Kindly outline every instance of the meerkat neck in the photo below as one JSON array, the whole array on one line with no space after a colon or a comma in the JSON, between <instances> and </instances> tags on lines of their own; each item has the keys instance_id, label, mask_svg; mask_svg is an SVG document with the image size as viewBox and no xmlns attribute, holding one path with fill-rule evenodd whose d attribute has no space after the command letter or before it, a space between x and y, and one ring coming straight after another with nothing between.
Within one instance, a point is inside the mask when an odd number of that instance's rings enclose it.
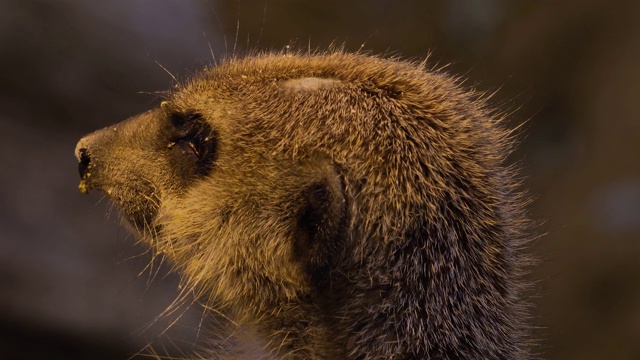
<instances>
[{"instance_id":1,"label":"meerkat neck","mask_svg":"<svg viewBox=\"0 0 640 360\"><path fill-rule=\"evenodd\" d=\"M340 334L339 327L334 319L330 319L317 304L298 302L288 302L278 306L255 312L250 319L246 319L256 331L266 341L263 345L268 353L274 354L276 359L342 359L347 358L346 351L346 340L344 334Z\"/></svg>"}]
</instances>

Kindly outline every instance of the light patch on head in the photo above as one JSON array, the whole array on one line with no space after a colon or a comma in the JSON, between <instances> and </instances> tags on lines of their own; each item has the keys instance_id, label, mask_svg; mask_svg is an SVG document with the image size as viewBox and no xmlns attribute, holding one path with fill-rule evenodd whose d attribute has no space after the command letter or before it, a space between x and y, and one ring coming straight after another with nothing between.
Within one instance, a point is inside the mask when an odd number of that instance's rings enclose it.
<instances>
[{"instance_id":1,"label":"light patch on head","mask_svg":"<svg viewBox=\"0 0 640 360\"><path fill-rule=\"evenodd\" d=\"M285 81L282 86L286 89L288 89L300 92L314 91L331 87L341 82L338 80L325 78L309 77L305 77L303 78L293 79Z\"/></svg>"}]
</instances>

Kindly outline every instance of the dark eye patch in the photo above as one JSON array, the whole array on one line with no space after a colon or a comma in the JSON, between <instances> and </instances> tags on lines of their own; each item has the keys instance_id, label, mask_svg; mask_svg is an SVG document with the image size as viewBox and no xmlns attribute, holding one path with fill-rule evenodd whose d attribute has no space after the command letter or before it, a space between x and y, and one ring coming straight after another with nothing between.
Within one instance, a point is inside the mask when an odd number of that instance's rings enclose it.
<instances>
[{"instance_id":1,"label":"dark eye patch","mask_svg":"<svg viewBox=\"0 0 640 360\"><path fill-rule=\"evenodd\" d=\"M196 162L196 174L203 175L209 171L215 160L216 156L218 140L218 135L199 113L172 113L168 115L172 128L169 139L169 143L168 147L173 150L179 149L187 156Z\"/></svg>"}]
</instances>

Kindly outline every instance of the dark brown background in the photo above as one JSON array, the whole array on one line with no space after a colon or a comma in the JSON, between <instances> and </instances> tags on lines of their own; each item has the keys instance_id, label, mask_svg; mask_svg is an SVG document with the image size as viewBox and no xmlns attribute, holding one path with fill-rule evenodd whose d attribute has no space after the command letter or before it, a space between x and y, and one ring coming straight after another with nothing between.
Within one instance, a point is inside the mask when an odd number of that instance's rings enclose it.
<instances>
[{"instance_id":1,"label":"dark brown background","mask_svg":"<svg viewBox=\"0 0 640 360\"><path fill-rule=\"evenodd\" d=\"M175 297L176 280L157 264L145 270L150 257L118 223L118 216L98 193L83 197L77 190L78 178L73 149L81 135L158 104L157 97L147 94L170 87L173 80L156 62L183 78L217 57L253 50L280 50L287 46L326 49L333 41L349 50L362 49L411 58L430 56L431 64L449 64L448 71L468 78L466 86L498 91L493 104L510 111L514 126L527 120L522 145L512 160L522 162L535 201L530 210L535 217L546 221L539 231L548 233L535 243L533 250L544 261L531 276L537 281L536 322L543 328L540 352L546 359L640 359L640 2L632 0L605 1L589 0L536 1L478 0L435 1L180 1L0 0L0 274L0 359L125 359L151 341L158 347L190 348L196 336L200 313L191 309L166 335L158 336L176 316L163 318L153 325L153 320Z\"/></svg>"}]
</instances>

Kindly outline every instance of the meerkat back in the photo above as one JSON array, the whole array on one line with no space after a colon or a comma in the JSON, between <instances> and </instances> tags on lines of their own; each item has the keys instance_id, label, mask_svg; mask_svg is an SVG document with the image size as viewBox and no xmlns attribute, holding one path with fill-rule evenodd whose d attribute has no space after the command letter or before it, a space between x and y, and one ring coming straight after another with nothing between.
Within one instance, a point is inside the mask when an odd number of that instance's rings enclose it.
<instances>
[{"instance_id":1,"label":"meerkat back","mask_svg":"<svg viewBox=\"0 0 640 360\"><path fill-rule=\"evenodd\" d=\"M424 69L424 65L363 55L332 53L309 55L267 54L227 60L180 85L159 107L84 137L75 148L81 175L81 191L100 190L118 205L126 222L154 251L174 263L185 287L206 305L230 319L228 333L211 335L210 349L195 355L204 358L232 358L243 341L258 349L249 356L281 359L530 359L522 272L530 260L521 250L527 239L528 223L523 213L524 200L517 188L517 173L504 163L513 141L499 114L489 110L480 96L462 90L449 75Z\"/></svg>"}]
</instances>

